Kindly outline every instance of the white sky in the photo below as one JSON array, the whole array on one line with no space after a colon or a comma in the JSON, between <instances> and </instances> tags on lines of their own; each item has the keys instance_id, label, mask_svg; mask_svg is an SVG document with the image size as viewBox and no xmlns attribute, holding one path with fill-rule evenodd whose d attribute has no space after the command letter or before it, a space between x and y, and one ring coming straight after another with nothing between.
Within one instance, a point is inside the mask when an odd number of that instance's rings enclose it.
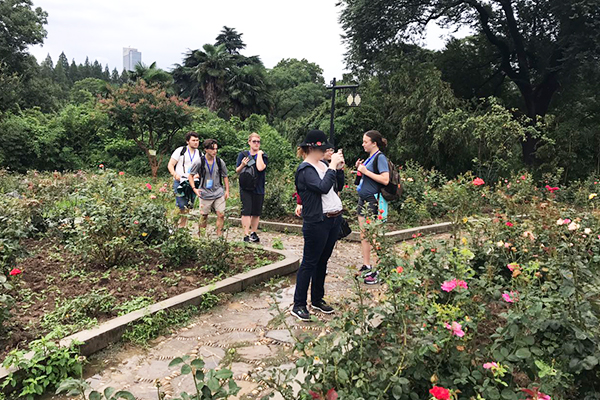
<instances>
[{"instance_id":1,"label":"white sky","mask_svg":"<svg viewBox=\"0 0 600 400\"><path fill-rule=\"evenodd\" d=\"M304 58L321 66L324 71L325 81L329 82L334 76L340 79L344 70L343 56L345 48L341 40L342 29L338 21L340 9L335 6L336 0L305 0L301 1L283 0L211 0L173 0L167 1L145 0L33 0L34 7L40 7L48 13L47 36L42 46L33 46L30 51L41 62L49 53L55 63L63 50L70 62L74 58L77 64L84 62L87 55L92 63L95 59L104 66L108 64L111 71L116 67L120 72L123 68L122 47L133 47L142 52L142 62L148 65L155 60L160 68L171 70L174 63L181 63L184 54L189 49L197 49L206 43L213 43L224 25L235 28L242 36L247 46L242 54L260 56L266 67L271 68L284 58ZM434 26L428 33L425 43L428 48L441 49L444 42L440 37L446 32Z\"/></svg>"}]
</instances>

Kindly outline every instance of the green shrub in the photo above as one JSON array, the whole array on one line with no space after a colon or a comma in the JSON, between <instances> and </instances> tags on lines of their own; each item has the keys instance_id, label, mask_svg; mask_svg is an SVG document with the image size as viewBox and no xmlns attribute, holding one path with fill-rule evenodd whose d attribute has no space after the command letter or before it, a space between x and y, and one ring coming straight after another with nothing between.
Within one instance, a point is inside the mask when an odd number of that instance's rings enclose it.
<instances>
[{"instance_id":1,"label":"green shrub","mask_svg":"<svg viewBox=\"0 0 600 400\"><path fill-rule=\"evenodd\" d=\"M340 318L332 320L329 327L336 335L302 338L295 348L303 355L288 376L294 376L301 369L307 375L298 398L309 399L334 389L340 398L391 398L404 400L426 398L433 386L450 389L451 398L525 399L522 389L541 394L537 397L592 399L597 397L597 388L600 383L600 348L597 344L600 337L600 273L600 220L595 210L585 211L568 208L549 197L543 199L525 198L531 187L514 188L513 185L528 185L526 176L520 183L503 183L494 193L472 183L469 177L463 177L446 189L453 205L462 208L464 215L488 196L498 196L511 212L498 211L490 218L484 216L460 225L469 229L468 234L445 241L416 240L396 251L383 235L383 225L376 220L367 227L379 260L379 272L384 293L375 299L356 282L355 308L345 308ZM284 393L286 386L277 386ZM472 204L464 204L469 197Z\"/></svg>"},{"instance_id":2,"label":"green shrub","mask_svg":"<svg viewBox=\"0 0 600 400\"><path fill-rule=\"evenodd\" d=\"M66 336L74 332L90 328L98 324L97 317L102 314L107 314L111 312L115 302L115 298L110 294L106 293L106 289L96 291L69 299L58 299L54 310L45 314L40 325L45 329L53 331L53 335L58 338Z\"/></svg>"},{"instance_id":3,"label":"green shrub","mask_svg":"<svg viewBox=\"0 0 600 400\"><path fill-rule=\"evenodd\" d=\"M198 252L202 242L193 237L187 229L177 229L161 246L161 251L163 255L167 260L168 264L172 266L178 267L198 259Z\"/></svg>"},{"instance_id":4,"label":"green shrub","mask_svg":"<svg viewBox=\"0 0 600 400\"><path fill-rule=\"evenodd\" d=\"M228 241L224 237L210 240L208 239L200 241L199 254L199 259L202 264L203 270L218 275L225 272L230 268L231 260L231 247Z\"/></svg>"},{"instance_id":5,"label":"green shrub","mask_svg":"<svg viewBox=\"0 0 600 400\"><path fill-rule=\"evenodd\" d=\"M77 347L80 343L74 343L69 347L60 346L46 337L29 343L34 356L30 359L25 358L25 351L12 350L2 364L6 368L15 367L19 370L11 373L2 383L2 388L10 388L14 389L21 388L18 397L32 400L43 394L50 388L54 389L64 380L75 377L80 378L82 374L82 366ZM19 379L20 374L27 377L23 380Z\"/></svg>"}]
</instances>

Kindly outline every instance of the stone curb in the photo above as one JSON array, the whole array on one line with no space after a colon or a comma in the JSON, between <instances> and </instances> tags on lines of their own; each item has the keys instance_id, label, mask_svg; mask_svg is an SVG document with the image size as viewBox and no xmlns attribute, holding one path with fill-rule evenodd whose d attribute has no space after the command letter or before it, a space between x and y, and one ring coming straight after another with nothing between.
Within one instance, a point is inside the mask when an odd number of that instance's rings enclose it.
<instances>
[{"instance_id":1,"label":"stone curb","mask_svg":"<svg viewBox=\"0 0 600 400\"><path fill-rule=\"evenodd\" d=\"M435 224L389 232L385 234L386 237L396 242L412 239L412 235L420 233L424 235L429 234L436 234L445 233L451 231L453 223L449 222ZM267 228L275 231L287 233L290 232L302 234L302 225L268 221L264 221L260 220L259 227ZM355 242L360 242L360 233L354 231L348 236L344 240ZM231 217L227 220L235 226L241 226L241 218Z\"/></svg>"},{"instance_id":2,"label":"stone curb","mask_svg":"<svg viewBox=\"0 0 600 400\"><path fill-rule=\"evenodd\" d=\"M213 284L201 287L159 302L147 307L107 321L94 328L78 332L60 340L60 346L69 346L74 342L81 342L80 349L81 356L88 356L119 340L129 324L139 320L148 315L164 310L169 310L192 305L198 305L202 302L202 298L204 294L235 293L240 292L255 284L266 281L272 277L288 275L294 272L299 268L300 258L289 251L283 251L265 247L260 248L285 256L283 260L258 268L254 270L236 275ZM13 368L8 369L0 368L0 379L6 378L10 372L17 370ZM33 355L32 351L24 356L29 360Z\"/></svg>"}]
</instances>

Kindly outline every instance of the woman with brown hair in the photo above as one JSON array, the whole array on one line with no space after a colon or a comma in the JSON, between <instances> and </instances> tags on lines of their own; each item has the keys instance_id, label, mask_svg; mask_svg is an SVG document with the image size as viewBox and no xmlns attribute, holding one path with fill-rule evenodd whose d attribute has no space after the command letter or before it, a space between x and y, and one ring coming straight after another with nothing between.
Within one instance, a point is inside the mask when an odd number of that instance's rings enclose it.
<instances>
[{"instance_id":1,"label":"woman with brown hair","mask_svg":"<svg viewBox=\"0 0 600 400\"><path fill-rule=\"evenodd\" d=\"M370 130L363 135L363 140L362 147L370 156L365 160L360 159L356 162L357 174L360 178L357 189L359 197L357 214L361 232L361 247L363 260L363 264L360 270L364 277L364 283L369 284L374 284L378 283L377 273L373 268L371 264L371 245L365 236L364 227L367 218L375 219L379 212L379 202L376 196L380 194L381 188L385 186L389 183L389 170L387 158L381 152L385 150L387 146L387 141L378 131Z\"/></svg>"}]
</instances>

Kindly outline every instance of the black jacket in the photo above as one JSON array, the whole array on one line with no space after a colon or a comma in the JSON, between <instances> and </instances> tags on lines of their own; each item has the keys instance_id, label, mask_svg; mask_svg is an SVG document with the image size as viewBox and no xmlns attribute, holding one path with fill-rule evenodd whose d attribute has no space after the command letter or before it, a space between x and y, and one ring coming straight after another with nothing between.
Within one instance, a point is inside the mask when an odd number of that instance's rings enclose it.
<instances>
[{"instance_id":1,"label":"black jacket","mask_svg":"<svg viewBox=\"0 0 600 400\"><path fill-rule=\"evenodd\" d=\"M316 169L308 162L301 163L296 172L295 181L297 192L302 201L302 215L305 222L318 222L324 219L321 196L329 192L336 182L337 178L337 172L331 169L328 169L323 179L321 179Z\"/></svg>"}]
</instances>

